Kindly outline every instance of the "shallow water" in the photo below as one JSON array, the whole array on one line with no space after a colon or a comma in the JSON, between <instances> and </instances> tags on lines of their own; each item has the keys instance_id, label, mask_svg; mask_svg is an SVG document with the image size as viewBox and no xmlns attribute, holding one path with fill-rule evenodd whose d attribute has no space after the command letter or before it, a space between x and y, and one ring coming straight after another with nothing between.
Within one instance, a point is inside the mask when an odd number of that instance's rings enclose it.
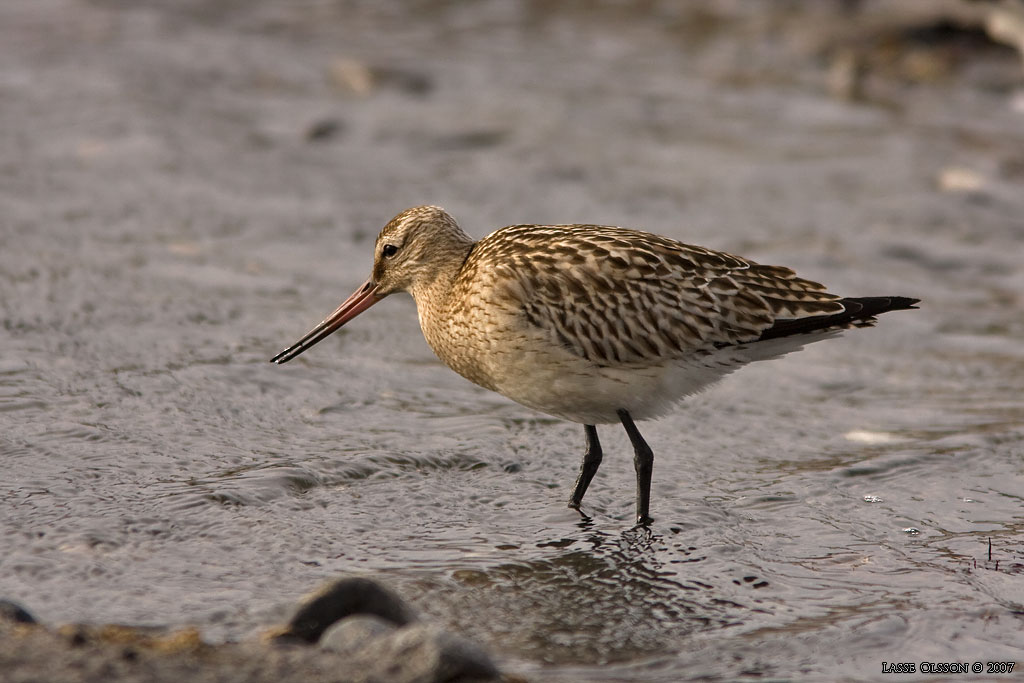
<instances>
[{"instance_id":1,"label":"shallow water","mask_svg":"<svg viewBox=\"0 0 1024 683\"><path fill-rule=\"evenodd\" d=\"M210 640L238 639L285 617L298 597L339 572L381 574L425 612L489 646L506 669L549 681L787 678L871 680L887 661L1022 661L1024 473L1024 118L1011 90L992 86L1010 58L995 51L923 85L876 78L865 101L841 101L826 94L826 64L807 44L844 17L762 16L748 7L720 17L663 7L648 11L612 6L592 11L527 2L381 4L12 1L0 7L0 160L0 294L4 341L0 364L0 531L0 591L44 620L199 625ZM631 529L634 484L629 443L620 429L602 428L605 462L585 500L585 520L564 506L584 447L580 426L545 418L469 384L440 365L420 336L411 299L393 297L286 367L266 360L317 322L366 277L375 231L398 210L427 201L445 206L477 237L510 222L593 222L629 225L794 268L842 293L919 295L922 310L887 314L878 325L738 373L642 431L656 453L651 530ZM970 191L943 190L941 178L952 169L978 181Z\"/></svg>"}]
</instances>

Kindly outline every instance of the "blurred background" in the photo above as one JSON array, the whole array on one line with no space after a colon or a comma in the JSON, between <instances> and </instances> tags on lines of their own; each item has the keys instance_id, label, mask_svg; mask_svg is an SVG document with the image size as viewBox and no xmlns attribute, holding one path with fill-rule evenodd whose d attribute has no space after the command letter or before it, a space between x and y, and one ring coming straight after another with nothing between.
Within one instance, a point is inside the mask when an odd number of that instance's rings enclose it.
<instances>
[{"instance_id":1,"label":"blurred background","mask_svg":"<svg viewBox=\"0 0 1024 683\"><path fill-rule=\"evenodd\" d=\"M0 16L0 590L45 620L199 626L210 641L242 638L284 616L296 598L326 578L355 571L386 578L426 613L489 647L504 668L537 680L666 680L790 677L872 679L883 661L1022 659L1024 450L1024 10L1021 1L683 1L3 0ZM476 238L509 223L584 222L627 226L789 267L841 294L920 296L921 307L764 366L747 368L644 431L656 454L651 533L631 530L633 478L629 444L619 430L602 431L606 456L581 516L564 508L584 444L580 427L548 419L470 385L439 364L420 336L411 299L394 297L287 367L266 361L327 314L368 275L374 236L395 213L423 202L442 205Z\"/></svg>"}]
</instances>

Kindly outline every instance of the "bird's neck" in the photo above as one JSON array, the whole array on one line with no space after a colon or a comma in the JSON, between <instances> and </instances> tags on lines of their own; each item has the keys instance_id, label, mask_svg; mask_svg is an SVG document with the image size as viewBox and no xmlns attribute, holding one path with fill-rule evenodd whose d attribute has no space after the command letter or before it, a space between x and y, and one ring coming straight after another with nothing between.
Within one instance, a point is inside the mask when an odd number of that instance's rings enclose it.
<instances>
[{"instance_id":1,"label":"bird's neck","mask_svg":"<svg viewBox=\"0 0 1024 683\"><path fill-rule=\"evenodd\" d=\"M449 307L455 283L474 244L469 238L464 242L445 244L444 253L434 256L429 276L420 276L415 279L409 291L415 300L422 325L426 316L432 321L444 318Z\"/></svg>"},{"instance_id":2,"label":"bird's neck","mask_svg":"<svg viewBox=\"0 0 1024 683\"><path fill-rule=\"evenodd\" d=\"M464 285L460 286L460 274L473 245L471 241L458 250L452 249L443 260L436 260L437 267L429 279L419 278L409 291L415 299L420 326L425 339L438 357L450 367L464 376L473 379L471 369L464 367L466 354L460 352L461 345L465 343L465 336L460 328L460 316L456 314Z\"/></svg>"}]
</instances>

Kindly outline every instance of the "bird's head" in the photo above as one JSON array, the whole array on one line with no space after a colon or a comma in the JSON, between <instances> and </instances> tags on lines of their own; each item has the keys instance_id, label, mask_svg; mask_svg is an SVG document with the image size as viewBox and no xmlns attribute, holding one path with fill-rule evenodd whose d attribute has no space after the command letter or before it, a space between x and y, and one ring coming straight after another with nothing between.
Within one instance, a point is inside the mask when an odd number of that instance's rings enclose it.
<instances>
[{"instance_id":1,"label":"bird's head","mask_svg":"<svg viewBox=\"0 0 1024 683\"><path fill-rule=\"evenodd\" d=\"M375 242L373 267L371 279L376 285L375 293L381 297L400 291L412 291L414 287L432 282L453 253L464 253L471 241L460 228L452 216L438 206L419 206L404 211L396 216L382 229Z\"/></svg>"},{"instance_id":2,"label":"bird's head","mask_svg":"<svg viewBox=\"0 0 1024 683\"><path fill-rule=\"evenodd\" d=\"M471 241L447 212L437 206L419 206L404 211L393 218L382 230L376 240L374 250L374 263L371 277L333 312L294 344L270 360L276 363L285 363L300 354L388 295L401 291L411 292L429 287L445 269L460 263L472 245Z\"/></svg>"}]
</instances>

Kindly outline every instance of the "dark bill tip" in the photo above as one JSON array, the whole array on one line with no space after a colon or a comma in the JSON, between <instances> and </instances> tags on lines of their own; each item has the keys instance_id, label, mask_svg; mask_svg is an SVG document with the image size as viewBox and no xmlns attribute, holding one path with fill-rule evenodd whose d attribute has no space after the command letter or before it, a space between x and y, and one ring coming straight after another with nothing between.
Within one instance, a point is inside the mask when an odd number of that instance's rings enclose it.
<instances>
[{"instance_id":1,"label":"dark bill tip","mask_svg":"<svg viewBox=\"0 0 1024 683\"><path fill-rule=\"evenodd\" d=\"M287 362L299 355L329 335L382 298L375 294L376 284L370 278L347 299L331 314L290 347L288 347L270 359L271 363L282 364Z\"/></svg>"}]
</instances>

